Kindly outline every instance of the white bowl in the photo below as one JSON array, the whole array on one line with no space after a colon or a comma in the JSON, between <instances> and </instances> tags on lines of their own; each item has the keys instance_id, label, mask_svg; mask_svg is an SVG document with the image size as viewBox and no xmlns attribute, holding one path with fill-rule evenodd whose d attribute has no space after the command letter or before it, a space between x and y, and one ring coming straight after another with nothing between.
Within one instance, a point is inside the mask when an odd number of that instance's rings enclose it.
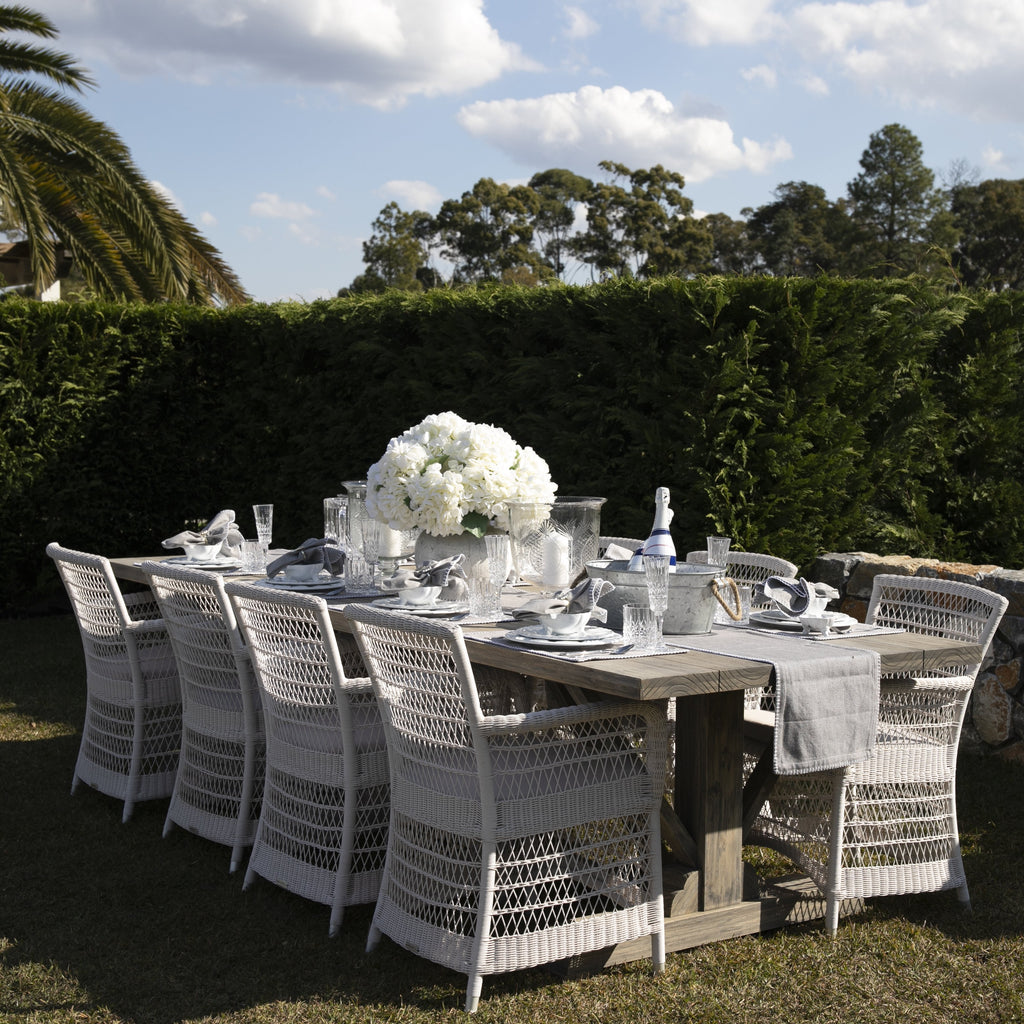
<instances>
[{"instance_id":1,"label":"white bowl","mask_svg":"<svg viewBox=\"0 0 1024 1024\"><path fill-rule=\"evenodd\" d=\"M217 557L222 547L221 541L215 544L185 544L184 547L186 559L190 561L210 561Z\"/></svg>"},{"instance_id":2,"label":"white bowl","mask_svg":"<svg viewBox=\"0 0 1024 1024\"><path fill-rule=\"evenodd\" d=\"M323 568L323 563L316 563L314 564L291 564L283 567L283 571L286 577L295 581L308 582L315 580L319 575Z\"/></svg>"},{"instance_id":3,"label":"white bowl","mask_svg":"<svg viewBox=\"0 0 1024 1024\"><path fill-rule=\"evenodd\" d=\"M835 617L834 613L822 612L812 614L807 613L800 616L799 619L805 633L820 633L827 636Z\"/></svg>"},{"instance_id":4,"label":"white bowl","mask_svg":"<svg viewBox=\"0 0 1024 1024\"><path fill-rule=\"evenodd\" d=\"M430 605L435 603L442 589L440 586L423 586L401 590L397 592L396 597L399 604L407 605L412 607Z\"/></svg>"},{"instance_id":5,"label":"white bowl","mask_svg":"<svg viewBox=\"0 0 1024 1024\"><path fill-rule=\"evenodd\" d=\"M561 613L543 615L539 617L540 624L546 632L555 635L578 635L583 632L590 617L590 612L576 613Z\"/></svg>"}]
</instances>

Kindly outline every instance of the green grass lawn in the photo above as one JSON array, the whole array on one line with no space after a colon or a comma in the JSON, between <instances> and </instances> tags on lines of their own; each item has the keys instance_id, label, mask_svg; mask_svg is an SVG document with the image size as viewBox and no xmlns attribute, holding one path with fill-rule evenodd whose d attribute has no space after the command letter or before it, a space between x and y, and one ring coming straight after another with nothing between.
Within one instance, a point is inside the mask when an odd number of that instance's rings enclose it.
<instances>
[{"instance_id":1,"label":"green grass lawn","mask_svg":"<svg viewBox=\"0 0 1024 1024\"><path fill-rule=\"evenodd\" d=\"M129 826L120 825L121 805L87 788L69 796L84 703L84 669L74 621L69 617L0 621L0 1023L5 1024L235 1022L421 1022L463 1018L465 979L383 941L374 955L363 952L372 908L349 909L340 937L327 939L328 910L259 881L243 894L241 873L228 875L228 850L177 830L162 839L166 800L140 804ZM477 1021L490 1022L753 1022L1004 1022L1024 1020L1024 769L1011 765L966 757L961 760L959 802L965 862L975 908L972 916L960 912L953 892L877 900L859 917L845 920L833 942L814 924L670 954L666 972L655 979L644 961L567 983L540 969L487 978Z\"/></svg>"}]
</instances>

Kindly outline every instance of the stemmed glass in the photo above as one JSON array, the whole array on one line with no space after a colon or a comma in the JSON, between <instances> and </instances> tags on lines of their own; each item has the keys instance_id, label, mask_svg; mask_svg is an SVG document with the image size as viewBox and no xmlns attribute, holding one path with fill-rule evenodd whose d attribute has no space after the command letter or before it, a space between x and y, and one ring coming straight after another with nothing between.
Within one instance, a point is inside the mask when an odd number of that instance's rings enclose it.
<instances>
[{"instance_id":1,"label":"stemmed glass","mask_svg":"<svg viewBox=\"0 0 1024 1024\"><path fill-rule=\"evenodd\" d=\"M382 535L386 525L378 521L368 518L363 520L362 527L362 552L366 562L371 587L376 585L378 566L380 562L380 553L382 541Z\"/></svg>"},{"instance_id":2,"label":"stemmed glass","mask_svg":"<svg viewBox=\"0 0 1024 1024\"><path fill-rule=\"evenodd\" d=\"M398 530L385 526L379 550L379 559L384 576L389 577L394 575L397 571L399 563L412 557L415 549L416 539L421 529L417 527L405 530Z\"/></svg>"},{"instance_id":3,"label":"stemmed glass","mask_svg":"<svg viewBox=\"0 0 1024 1024\"><path fill-rule=\"evenodd\" d=\"M669 555L643 555L644 568L649 595L649 604L656 617L657 643L661 642L663 635L663 623L668 601L668 576L671 559Z\"/></svg>"},{"instance_id":4,"label":"stemmed glass","mask_svg":"<svg viewBox=\"0 0 1024 1024\"><path fill-rule=\"evenodd\" d=\"M258 540L266 555L272 538L273 504L253 504L253 510Z\"/></svg>"}]
</instances>

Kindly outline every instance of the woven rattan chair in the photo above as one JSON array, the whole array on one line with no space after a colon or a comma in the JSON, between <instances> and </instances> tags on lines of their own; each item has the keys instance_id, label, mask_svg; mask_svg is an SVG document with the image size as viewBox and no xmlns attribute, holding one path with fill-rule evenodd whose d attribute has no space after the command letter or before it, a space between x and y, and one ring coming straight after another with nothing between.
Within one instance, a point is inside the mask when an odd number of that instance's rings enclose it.
<instances>
[{"instance_id":1,"label":"woven rattan chair","mask_svg":"<svg viewBox=\"0 0 1024 1024\"><path fill-rule=\"evenodd\" d=\"M164 826L165 837L175 824L202 837L231 848L230 871L234 873L254 839L262 796L265 750L260 699L249 658L219 574L157 562L142 563L159 604L177 662L182 698L182 747L176 780Z\"/></svg>"},{"instance_id":2,"label":"woven rattan chair","mask_svg":"<svg viewBox=\"0 0 1024 1024\"><path fill-rule=\"evenodd\" d=\"M338 933L346 906L372 902L377 896L386 852L389 803L387 752L377 703L353 638L335 636L324 601L316 596L268 590L250 583L228 581L226 589L247 643L261 693L266 735L266 773L260 818L244 884L247 889L257 875L298 895L331 907L330 935Z\"/></svg>"},{"instance_id":3,"label":"woven rattan chair","mask_svg":"<svg viewBox=\"0 0 1024 1024\"><path fill-rule=\"evenodd\" d=\"M520 970L651 934L654 968L660 971L665 959L659 815L665 759L665 718L662 704L609 702L491 717L482 712L470 663L459 627L351 604L344 611L354 628L383 711L391 766L392 806L387 861L368 941L371 950L384 934L411 951L468 976L466 1011L477 1009L484 975Z\"/></svg>"},{"instance_id":4,"label":"woven rattan chair","mask_svg":"<svg viewBox=\"0 0 1024 1024\"><path fill-rule=\"evenodd\" d=\"M872 757L838 771L779 777L747 841L779 850L796 862L826 895L826 932L835 935L841 900L957 888L960 901L969 907L969 894L960 852L955 795L957 748L967 703L981 662L923 674L883 678L876 745ZM973 585L953 581L881 574L875 578L866 621L916 632L974 642L981 645L984 659L1007 604L1006 598Z\"/></svg>"},{"instance_id":5,"label":"woven rattan chair","mask_svg":"<svg viewBox=\"0 0 1024 1024\"><path fill-rule=\"evenodd\" d=\"M149 591L123 594L106 557L75 551L51 542L45 550L57 566L78 622L85 657L87 693L86 714L71 789L74 794L80 781L124 803L122 821L129 822L136 802L168 797L172 793L179 754L181 727L181 697L173 652L157 604Z\"/></svg>"},{"instance_id":6,"label":"woven rattan chair","mask_svg":"<svg viewBox=\"0 0 1024 1024\"><path fill-rule=\"evenodd\" d=\"M798 569L796 565L784 559L774 556L760 553L729 551L726 567L727 576L732 578L739 584L754 584L763 582L771 576L776 575L791 578L796 576ZM707 564L708 559L707 550L697 550L686 553L686 562Z\"/></svg>"}]
</instances>

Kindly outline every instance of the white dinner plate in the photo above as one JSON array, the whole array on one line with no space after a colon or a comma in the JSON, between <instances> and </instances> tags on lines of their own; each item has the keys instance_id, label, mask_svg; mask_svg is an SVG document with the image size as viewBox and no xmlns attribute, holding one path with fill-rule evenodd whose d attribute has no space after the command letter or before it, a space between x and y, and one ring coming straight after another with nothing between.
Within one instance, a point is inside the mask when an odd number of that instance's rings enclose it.
<instances>
[{"instance_id":1,"label":"white dinner plate","mask_svg":"<svg viewBox=\"0 0 1024 1024\"><path fill-rule=\"evenodd\" d=\"M239 568L241 564L240 560L226 556L219 556L213 559L201 560L192 560L183 555L164 559L168 563L188 567L204 569L226 569Z\"/></svg>"},{"instance_id":2,"label":"white dinner plate","mask_svg":"<svg viewBox=\"0 0 1024 1024\"><path fill-rule=\"evenodd\" d=\"M528 646L561 649L603 647L623 642L621 635L609 629L598 627L588 627L581 635L570 637L553 635L538 625L520 627L505 634L504 639Z\"/></svg>"},{"instance_id":3,"label":"white dinner plate","mask_svg":"<svg viewBox=\"0 0 1024 1024\"><path fill-rule=\"evenodd\" d=\"M803 627L798 618L794 618L776 609L769 609L762 611L751 611L750 618L751 623L763 627L797 631L802 631ZM834 631L845 631L858 621L845 613L833 613L834 617L830 629Z\"/></svg>"},{"instance_id":4,"label":"white dinner plate","mask_svg":"<svg viewBox=\"0 0 1024 1024\"><path fill-rule=\"evenodd\" d=\"M339 577L323 577L308 581L300 581L291 579L282 575L271 578L267 578L257 581L257 584L279 589L301 592L314 592L324 590L335 590L344 586L343 578Z\"/></svg>"},{"instance_id":5,"label":"white dinner plate","mask_svg":"<svg viewBox=\"0 0 1024 1024\"><path fill-rule=\"evenodd\" d=\"M433 604L425 605L412 605L405 603L394 597L387 597L372 601L372 605L390 610L402 611L409 614L427 617L443 617L467 613L470 607L467 602L445 601L438 601Z\"/></svg>"}]
</instances>

